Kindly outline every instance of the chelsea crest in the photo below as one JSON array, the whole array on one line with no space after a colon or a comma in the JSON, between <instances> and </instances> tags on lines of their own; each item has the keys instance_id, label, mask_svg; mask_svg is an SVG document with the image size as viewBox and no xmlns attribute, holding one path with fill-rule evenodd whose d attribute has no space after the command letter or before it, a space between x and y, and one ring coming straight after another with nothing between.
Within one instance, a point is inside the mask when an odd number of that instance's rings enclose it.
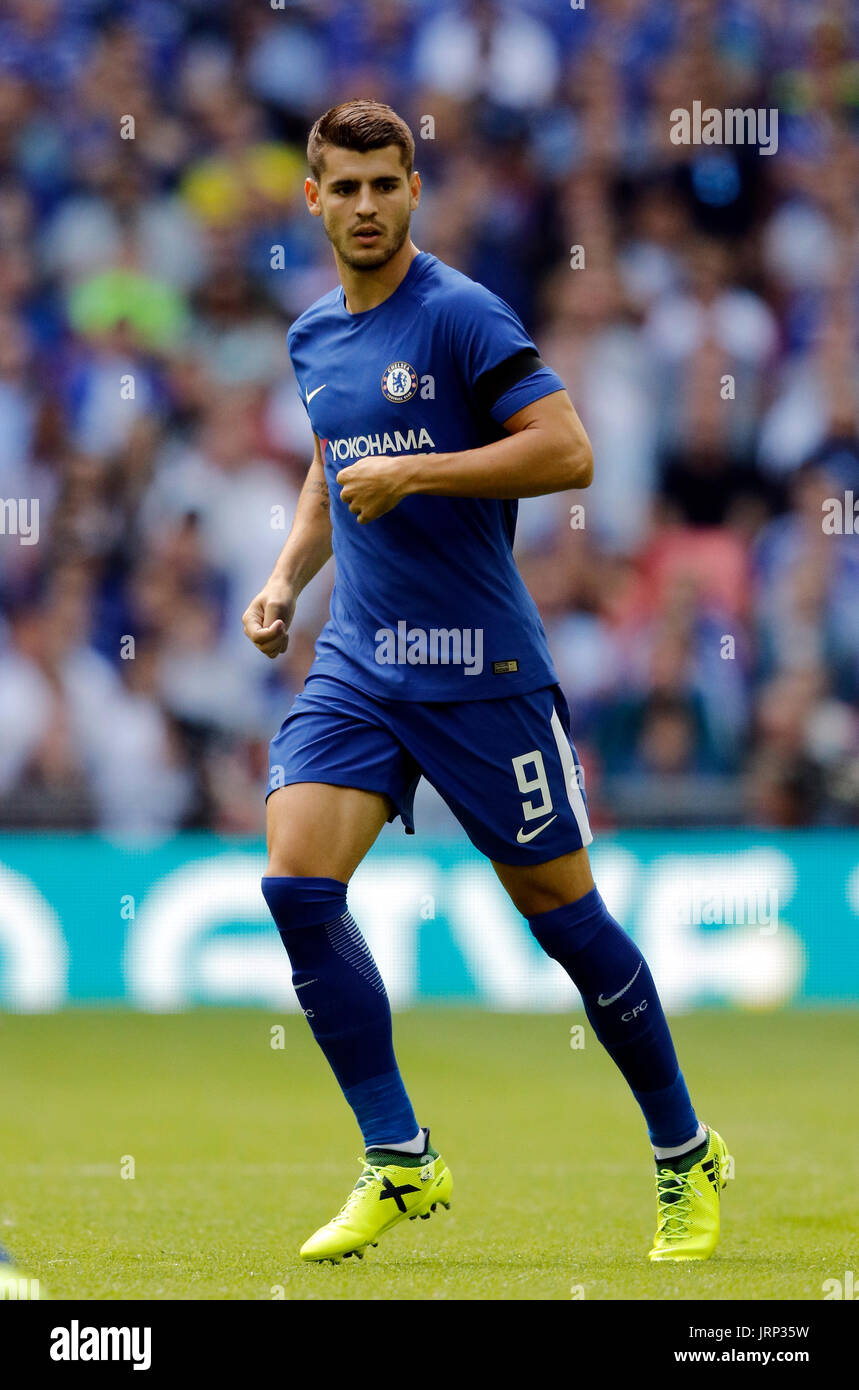
<instances>
[{"instance_id":1,"label":"chelsea crest","mask_svg":"<svg viewBox=\"0 0 859 1390\"><path fill-rule=\"evenodd\" d=\"M386 399L393 403L402 403L410 400L417 390L418 384L418 378L415 369L408 363L404 361L395 361L388 366L382 375L381 384L381 390Z\"/></svg>"}]
</instances>

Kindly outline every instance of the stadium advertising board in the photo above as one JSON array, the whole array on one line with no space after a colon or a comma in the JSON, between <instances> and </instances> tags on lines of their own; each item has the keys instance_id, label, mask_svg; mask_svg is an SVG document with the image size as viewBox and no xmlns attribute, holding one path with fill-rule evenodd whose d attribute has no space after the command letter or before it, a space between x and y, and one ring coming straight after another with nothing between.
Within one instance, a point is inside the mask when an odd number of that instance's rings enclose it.
<instances>
[{"instance_id":1,"label":"stadium advertising board","mask_svg":"<svg viewBox=\"0 0 859 1390\"><path fill-rule=\"evenodd\" d=\"M286 959L259 889L265 859L258 843L189 834L147 847L126 847L91 836L0 836L0 1006L11 1011L49 1011L73 1005L123 1005L157 1012L237 1002L291 1011L298 1008ZM594 873L611 912L629 927L649 960L668 1011L711 1006L750 1008L855 1003L859 995L859 842L847 831L755 833L739 831L695 834L631 832L601 838L593 849ZM350 903L381 969L395 1010L427 1001L469 1003L500 1010L566 1010L579 1002L562 968L541 952L485 862L463 845L431 840L407 848L391 835L361 867L350 886Z\"/></svg>"}]
</instances>

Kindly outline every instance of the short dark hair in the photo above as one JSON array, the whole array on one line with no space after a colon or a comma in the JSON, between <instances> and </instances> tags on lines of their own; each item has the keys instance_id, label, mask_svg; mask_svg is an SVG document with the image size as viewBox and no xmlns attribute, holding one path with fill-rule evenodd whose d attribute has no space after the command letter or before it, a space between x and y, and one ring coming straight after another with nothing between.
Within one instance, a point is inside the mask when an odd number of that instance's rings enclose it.
<instances>
[{"instance_id":1,"label":"short dark hair","mask_svg":"<svg viewBox=\"0 0 859 1390\"><path fill-rule=\"evenodd\" d=\"M315 123L310 132L307 148L307 160L312 176L318 180L322 172L325 146L364 152L395 145L400 149L402 163L407 174L411 174L414 162L414 139L408 125L389 105L370 99L352 99L329 109Z\"/></svg>"}]
</instances>

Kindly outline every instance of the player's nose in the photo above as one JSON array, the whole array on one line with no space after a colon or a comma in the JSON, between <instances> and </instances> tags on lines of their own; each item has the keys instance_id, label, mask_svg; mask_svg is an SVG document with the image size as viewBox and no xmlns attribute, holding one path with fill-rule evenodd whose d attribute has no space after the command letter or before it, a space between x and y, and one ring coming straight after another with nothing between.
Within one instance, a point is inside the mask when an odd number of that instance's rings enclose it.
<instances>
[{"instance_id":1,"label":"player's nose","mask_svg":"<svg viewBox=\"0 0 859 1390\"><path fill-rule=\"evenodd\" d=\"M375 214L376 210L376 206L374 194L371 186L367 184L361 186L358 201L356 207L356 211L363 216L369 216Z\"/></svg>"}]
</instances>

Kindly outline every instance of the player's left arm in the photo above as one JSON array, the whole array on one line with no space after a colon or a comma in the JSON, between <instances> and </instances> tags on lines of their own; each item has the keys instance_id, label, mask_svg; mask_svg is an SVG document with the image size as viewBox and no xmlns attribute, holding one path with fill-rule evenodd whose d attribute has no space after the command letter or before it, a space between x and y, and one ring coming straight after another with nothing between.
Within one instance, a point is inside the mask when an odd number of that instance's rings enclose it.
<instances>
[{"instance_id":1,"label":"player's left arm","mask_svg":"<svg viewBox=\"0 0 859 1390\"><path fill-rule=\"evenodd\" d=\"M378 458L349 465L338 474L342 497L360 522L367 523L386 513L406 496L417 494L472 498L519 499L590 486L593 476L593 454L586 431L565 390L558 390L527 404L503 422L507 437L478 448L452 453L428 453Z\"/></svg>"},{"instance_id":2,"label":"player's left arm","mask_svg":"<svg viewBox=\"0 0 859 1390\"><path fill-rule=\"evenodd\" d=\"M565 390L557 390L521 408L502 423L509 436L485 446L456 453L411 456L402 470L405 476L405 495L413 493L505 499L524 498L589 486L593 477L593 454L586 431Z\"/></svg>"}]
</instances>

